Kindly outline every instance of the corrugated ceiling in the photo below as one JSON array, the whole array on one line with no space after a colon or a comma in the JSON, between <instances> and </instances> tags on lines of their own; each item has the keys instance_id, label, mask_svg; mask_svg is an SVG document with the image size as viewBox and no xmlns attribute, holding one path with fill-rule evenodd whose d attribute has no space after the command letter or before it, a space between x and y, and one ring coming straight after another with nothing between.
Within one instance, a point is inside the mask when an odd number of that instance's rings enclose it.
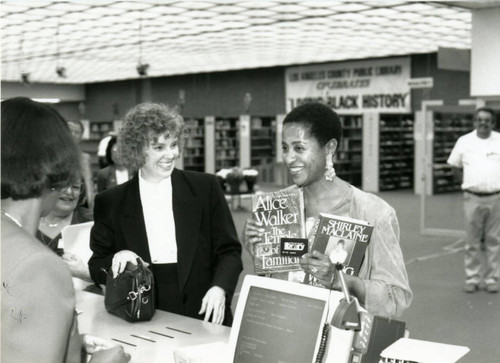
<instances>
[{"instance_id":1,"label":"corrugated ceiling","mask_svg":"<svg viewBox=\"0 0 500 363\"><path fill-rule=\"evenodd\" d=\"M2 1L1 49L1 76L3 81L19 81L22 74L26 74L30 82L83 83L139 78L136 66L140 63L149 65L146 72L148 76L158 76L323 62L433 52L439 47L470 48L471 15L470 10L444 2L374 1L146 1L51 1ZM56 72L57 67L65 69L59 76Z\"/></svg>"}]
</instances>

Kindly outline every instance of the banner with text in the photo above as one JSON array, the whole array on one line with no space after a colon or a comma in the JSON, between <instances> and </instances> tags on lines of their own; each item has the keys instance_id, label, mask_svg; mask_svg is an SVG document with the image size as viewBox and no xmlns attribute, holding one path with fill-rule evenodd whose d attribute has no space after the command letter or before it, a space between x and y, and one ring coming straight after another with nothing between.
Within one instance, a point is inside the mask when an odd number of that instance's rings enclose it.
<instances>
[{"instance_id":1,"label":"banner with text","mask_svg":"<svg viewBox=\"0 0 500 363\"><path fill-rule=\"evenodd\" d=\"M410 57L405 57L335 63L316 65L291 67L286 69L285 89L287 100L287 113L295 107L308 102L320 102L326 104L340 114L355 114L367 111L373 111L385 113L407 113L411 111L410 89L407 82L410 77Z\"/></svg>"}]
</instances>

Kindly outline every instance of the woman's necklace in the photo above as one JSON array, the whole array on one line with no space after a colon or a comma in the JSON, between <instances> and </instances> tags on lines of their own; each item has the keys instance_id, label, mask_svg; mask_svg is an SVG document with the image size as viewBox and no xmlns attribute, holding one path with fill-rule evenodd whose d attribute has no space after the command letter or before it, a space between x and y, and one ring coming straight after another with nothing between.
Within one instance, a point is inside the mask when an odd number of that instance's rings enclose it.
<instances>
[{"instance_id":1,"label":"woman's necklace","mask_svg":"<svg viewBox=\"0 0 500 363\"><path fill-rule=\"evenodd\" d=\"M41 241L46 245L50 247L51 247L51 243L54 239L49 236L45 235L44 233L40 231L39 236L41 237Z\"/></svg>"},{"instance_id":2,"label":"woman's necklace","mask_svg":"<svg viewBox=\"0 0 500 363\"><path fill-rule=\"evenodd\" d=\"M67 217L65 217L57 222L55 223L50 223L45 219L47 218L43 217L41 219L43 223L44 224L48 227L51 228L55 228L57 227L67 219Z\"/></svg>"},{"instance_id":3,"label":"woman's necklace","mask_svg":"<svg viewBox=\"0 0 500 363\"><path fill-rule=\"evenodd\" d=\"M16 218L7 212L3 210L1 210L1 213L8 218L17 225L17 226L22 228L22 225L17 218Z\"/></svg>"}]
</instances>

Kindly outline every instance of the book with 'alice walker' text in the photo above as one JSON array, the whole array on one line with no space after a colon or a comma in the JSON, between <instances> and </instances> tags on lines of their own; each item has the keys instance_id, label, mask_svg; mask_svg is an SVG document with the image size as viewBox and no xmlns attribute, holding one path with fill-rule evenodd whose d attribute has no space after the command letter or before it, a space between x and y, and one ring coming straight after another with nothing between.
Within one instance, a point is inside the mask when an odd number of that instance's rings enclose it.
<instances>
[{"instance_id":1,"label":"book with 'alice walker' text","mask_svg":"<svg viewBox=\"0 0 500 363\"><path fill-rule=\"evenodd\" d=\"M364 221L347 217L343 217L325 213L320 213L319 220L310 251L316 250L329 256L332 263L340 263L344 266L343 270L344 274L358 276L364 257L366 249L370 240L374 226ZM304 283L315 285L319 284L311 275L306 273Z\"/></svg>"},{"instance_id":2,"label":"book with 'alice walker' text","mask_svg":"<svg viewBox=\"0 0 500 363\"><path fill-rule=\"evenodd\" d=\"M257 194L252 195L252 219L260 224L264 231L261 242L254 244L254 268L256 273L272 273L279 272L296 271L300 270L299 260L301 256L288 254L282 250L282 238L286 238L287 245L292 246L292 250L295 248L308 248L307 243L305 245L297 240L305 238L305 221L303 191L297 188L291 188L280 191Z\"/></svg>"}]
</instances>

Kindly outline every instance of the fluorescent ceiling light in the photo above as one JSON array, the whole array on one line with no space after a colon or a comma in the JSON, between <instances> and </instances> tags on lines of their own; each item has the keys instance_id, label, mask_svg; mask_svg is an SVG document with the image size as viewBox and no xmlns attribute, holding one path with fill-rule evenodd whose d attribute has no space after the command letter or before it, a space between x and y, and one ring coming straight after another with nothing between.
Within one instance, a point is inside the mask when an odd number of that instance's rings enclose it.
<instances>
[{"instance_id":1,"label":"fluorescent ceiling light","mask_svg":"<svg viewBox=\"0 0 500 363\"><path fill-rule=\"evenodd\" d=\"M32 100L37 102L44 103L59 103L61 100L58 98L32 98Z\"/></svg>"}]
</instances>

